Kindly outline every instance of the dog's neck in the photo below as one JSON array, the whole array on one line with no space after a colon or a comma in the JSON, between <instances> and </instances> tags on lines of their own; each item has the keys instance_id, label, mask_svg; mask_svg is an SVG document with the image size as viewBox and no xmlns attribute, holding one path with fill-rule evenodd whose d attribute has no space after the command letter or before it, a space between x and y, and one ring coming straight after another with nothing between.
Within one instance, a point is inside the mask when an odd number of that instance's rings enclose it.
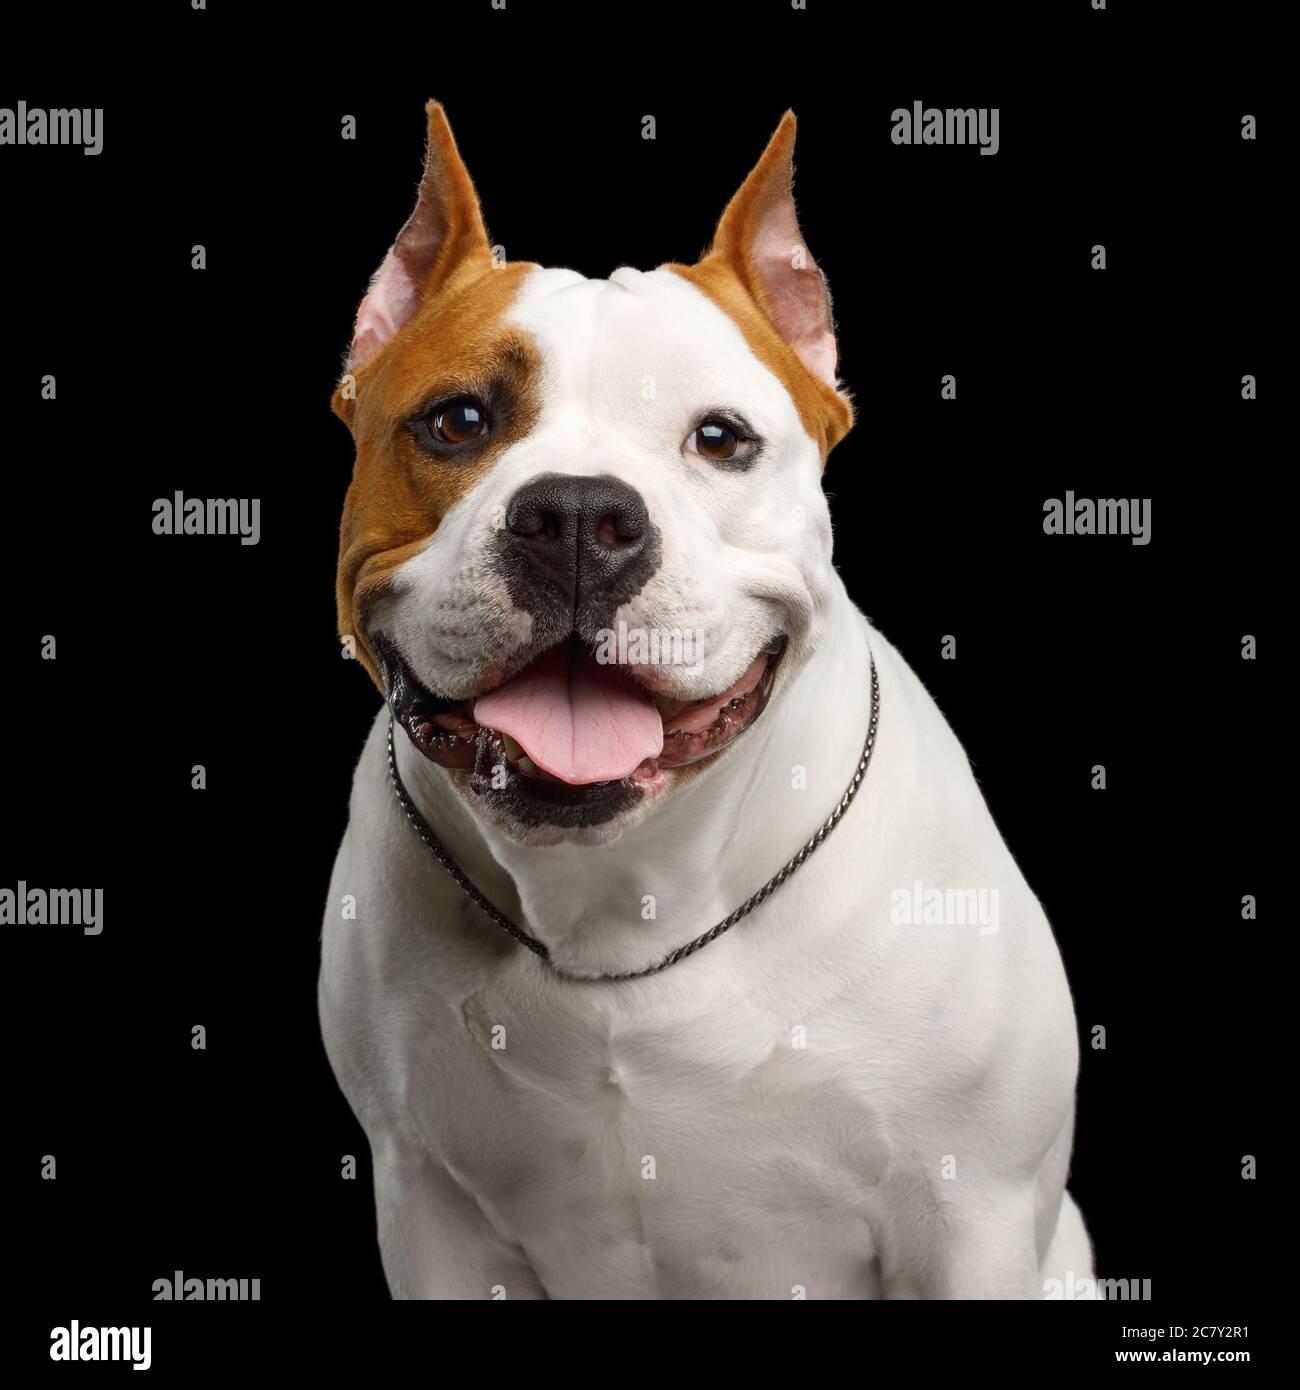
<instances>
[{"instance_id":1,"label":"dog's neck","mask_svg":"<svg viewBox=\"0 0 1300 1390\"><path fill-rule=\"evenodd\" d=\"M869 660L866 623L838 585L815 653L719 766L673 795L659 810L605 845L523 846L478 820L438 770L400 738L396 746L400 773L418 807L471 880L501 910L547 947L555 967L569 974L607 974L646 968L700 935L736 909L780 869L826 819L845 790L861 752L869 710ZM484 916L483 931L500 931Z\"/></svg>"}]
</instances>

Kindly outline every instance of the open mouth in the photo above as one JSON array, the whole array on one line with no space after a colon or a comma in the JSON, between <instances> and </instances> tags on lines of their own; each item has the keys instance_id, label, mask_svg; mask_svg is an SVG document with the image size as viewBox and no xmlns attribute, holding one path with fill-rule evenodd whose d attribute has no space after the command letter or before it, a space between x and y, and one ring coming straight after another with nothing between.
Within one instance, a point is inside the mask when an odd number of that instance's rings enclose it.
<instances>
[{"instance_id":1,"label":"open mouth","mask_svg":"<svg viewBox=\"0 0 1300 1390\"><path fill-rule=\"evenodd\" d=\"M377 633L372 638L394 718L425 757L447 768L472 772L483 786L557 804L591 803L616 793L653 791L664 782L666 770L692 764L719 752L755 721L767 703L786 639L778 636L757 654L736 683L708 698L688 701L653 692L623 666L599 662L575 635L543 652L503 683L462 701L438 698L419 682L392 641Z\"/></svg>"}]
</instances>

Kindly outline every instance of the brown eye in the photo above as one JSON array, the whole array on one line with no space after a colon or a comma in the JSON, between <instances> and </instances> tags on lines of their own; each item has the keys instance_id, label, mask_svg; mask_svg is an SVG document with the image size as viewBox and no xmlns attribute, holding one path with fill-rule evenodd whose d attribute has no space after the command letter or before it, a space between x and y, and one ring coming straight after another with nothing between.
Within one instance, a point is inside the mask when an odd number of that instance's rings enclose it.
<instances>
[{"instance_id":1,"label":"brown eye","mask_svg":"<svg viewBox=\"0 0 1300 1390\"><path fill-rule=\"evenodd\" d=\"M713 420L705 420L694 432L691 438L692 449L703 457L715 460L728 460L734 456L740 444L740 440L735 431L721 421Z\"/></svg>"},{"instance_id":2,"label":"brown eye","mask_svg":"<svg viewBox=\"0 0 1300 1390\"><path fill-rule=\"evenodd\" d=\"M466 397L457 399L438 408L432 419L432 432L436 439L449 444L461 444L480 437L487 431L487 417L484 408L473 398Z\"/></svg>"}]
</instances>

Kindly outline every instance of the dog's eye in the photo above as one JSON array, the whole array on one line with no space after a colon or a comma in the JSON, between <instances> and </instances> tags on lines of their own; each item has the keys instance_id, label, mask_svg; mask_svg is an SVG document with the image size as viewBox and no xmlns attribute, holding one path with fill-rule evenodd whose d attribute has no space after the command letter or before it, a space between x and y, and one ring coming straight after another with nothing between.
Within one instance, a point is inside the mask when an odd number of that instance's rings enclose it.
<instances>
[{"instance_id":1,"label":"dog's eye","mask_svg":"<svg viewBox=\"0 0 1300 1390\"><path fill-rule=\"evenodd\" d=\"M747 470L757 459L762 449L762 442L743 418L729 412L719 411L703 418L683 443L685 450L729 470Z\"/></svg>"},{"instance_id":2,"label":"dog's eye","mask_svg":"<svg viewBox=\"0 0 1300 1390\"><path fill-rule=\"evenodd\" d=\"M733 459L742 442L735 430L721 420L709 419L698 426L689 438L688 448L701 456L717 461Z\"/></svg>"},{"instance_id":3,"label":"dog's eye","mask_svg":"<svg viewBox=\"0 0 1300 1390\"><path fill-rule=\"evenodd\" d=\"M488 423L486 411L478 401L470 397L462 397L447 403L436 410L431 418L431 427L434 437L442 442L450 444L461 444L480 437L487 432Z\"/></svg>"}]
</instances>

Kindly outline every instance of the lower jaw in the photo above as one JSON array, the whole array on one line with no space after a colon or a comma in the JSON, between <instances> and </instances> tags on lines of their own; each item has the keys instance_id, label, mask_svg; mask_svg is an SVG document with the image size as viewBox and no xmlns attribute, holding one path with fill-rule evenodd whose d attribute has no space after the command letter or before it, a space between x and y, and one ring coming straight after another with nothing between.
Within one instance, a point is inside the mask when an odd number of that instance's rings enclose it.
<instances>
[{"instance_id":1,"label":"lower jaw","mask_svg":"<svg viewBox=\"0 0 1300 1390\"><path fill-rule=\"evenodd\" d=\"M517 815L530 810L536 814L523 816L536 821L558 821L575 825L596 823L638 804L664 784L667 774L657 769L644 775L645 764L621 779L583 784L569 784L559 779L523 773L507 755L503 736L494 730L482 729L477 739L475 763L469 778L469 789L489 806Z\"/></svg>"}]
</instances>

